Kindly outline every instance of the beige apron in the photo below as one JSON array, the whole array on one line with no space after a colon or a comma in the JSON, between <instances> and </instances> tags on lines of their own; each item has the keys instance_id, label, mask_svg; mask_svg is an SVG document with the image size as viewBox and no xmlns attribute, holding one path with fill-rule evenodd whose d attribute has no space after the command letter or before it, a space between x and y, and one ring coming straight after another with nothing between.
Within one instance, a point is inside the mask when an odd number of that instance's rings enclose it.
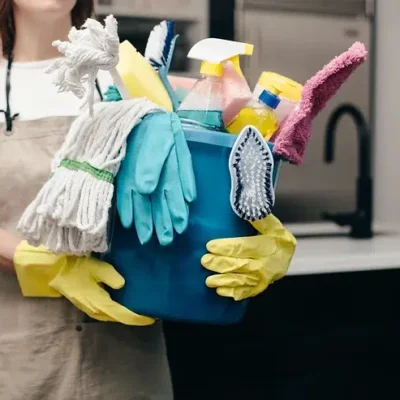
<instances>
[{"instance_id":1,"label":"beige apron","mask_svg":"<svg viewBox=\"0 0 400 400\"><path fill-rule=\"evenodd\" d=\"M24 298L21 294L15 275L0 271L0 400L172 400L172 391L161 324L150 327L129 327L112 323L84 322L88 319L65 299L44 299ZM72 117L55 117L31 121L14 121L12 136L5 136L4 125L0 125L0 227L17 235L15 227L22 213L49 177L51 157L60 146L72 121Z\"/></svg>"}]
</instances>

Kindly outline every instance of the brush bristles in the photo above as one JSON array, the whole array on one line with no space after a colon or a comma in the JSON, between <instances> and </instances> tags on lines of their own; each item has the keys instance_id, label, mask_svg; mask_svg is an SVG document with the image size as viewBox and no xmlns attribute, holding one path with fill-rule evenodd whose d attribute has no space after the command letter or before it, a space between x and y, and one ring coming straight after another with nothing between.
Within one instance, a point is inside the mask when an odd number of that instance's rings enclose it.
<instances>
[{"instance_id":1,"label":"brush bristles","mask_svg":"<svg viewBox=\"0 0 400 400\"><path fill-rule=\"evenodd\" d=\"M173 41L174 37L174 21L163 21L154 27L149 36L145 51L145 57L149 62L152 67L156 70L158 70L162 67L167 65L170 54Z\"/></svg>"},{"instance_id":2,"label":"brush bristles","mask_svg":"<svg viewBox=\"0 0 400 400\"><path fill-rule=\"evenodd\" d=\"M230 159L230 169L232 181L231 198L231 204L234 211L240 218L249 221L254 221L266 218L272 211L275 199L273 184L273 168L274 164L272 154L267 144L259 132L254 127L246 127L239 136L232 151Z\"/></svg>"}]
</instances>

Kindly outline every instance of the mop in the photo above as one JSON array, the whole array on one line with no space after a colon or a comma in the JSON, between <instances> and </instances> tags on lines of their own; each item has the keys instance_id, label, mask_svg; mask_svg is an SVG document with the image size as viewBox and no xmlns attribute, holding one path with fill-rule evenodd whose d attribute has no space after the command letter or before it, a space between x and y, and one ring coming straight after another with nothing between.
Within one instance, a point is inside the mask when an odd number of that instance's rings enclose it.
<instances>
[{"instance_id":1,"label":"mop","mask_svg":"<svg viewBox=\"0 0 400 400\"><path fill-rule=\"evenodd\" d=\"M94 98L95 79L99 69L111 71L115 84L124 99L128 98L121 79L114 77L117 73L115 67L118 62L118 39L115 19L111 15L105 19L105 27L96 21L88 20L81 31L72 28L69 38L71 43L55 42L54 45L65 55L65 59L59 60L50 68L50 72L58 71L55 82L61 91L70 91L80 98L84 98L83 106L89 107L73 123L63 144L53 159L51 167L52 175L26 210L18 223L18 228L30 244L36 246L42 244L55 253L82 255L92 252L104 253L108 250L107 231L110 209L114 191L114 178L118 172L121 162L125 155L127 137L143 117L152 112L163 112L161 108L144 98L124 100L116 103L107 103L93 104ZM84 83L90 88L86 93Z\"/></svg>"},{"instance_id":2,"label":"mop","mask_svg":"<svg viewBox=\"0 0 400 400\"><path fill-rule=\"evenodd\" d=\"M94 95L96 89L95 82L99 70L104 70L109 72L115 85L124 99L130 99L129 94L118 73L116 67L119 61L119 39L117 31L117 21L111 14L105 18L105 26L93 19L89 18L79 31L74 26L70 31L68 37L69 41L58 41L53 42L53 46L66 57L57 60L45 71L50 74L57 72L53 82L58 87L60 92L70 91L75 94L78 98L83 99L82 108L88 106L91 113L93 109ZM88 86L87 90L84 85Z\"/></svg>"},{"instance_id":3,"label":"mop","mask_svg":"<svg viewBox=\"0 0 400 400\"><path fill-rule=\"evenodd\" d=\"M305 83L303 90L301 101L294 110L283 123L278 133L275 141L274 152L290 162L297 165L302 163L306 147L311 137L312 131L312 122L343 84L350 76L366 59L367 55L367 51L364 45L360 42L356 42L345 52L335 58L315 75Z\"/></svg>"}]
</instances>

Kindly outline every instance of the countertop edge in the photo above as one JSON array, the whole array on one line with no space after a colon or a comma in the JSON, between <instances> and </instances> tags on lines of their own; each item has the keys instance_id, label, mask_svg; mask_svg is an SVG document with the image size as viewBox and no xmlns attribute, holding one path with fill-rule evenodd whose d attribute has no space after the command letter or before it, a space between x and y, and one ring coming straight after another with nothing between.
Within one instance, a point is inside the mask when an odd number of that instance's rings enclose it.
<instances>
[{"instance_id":1,"label":"countertop edge","mask_svg":"<svg viewBox=\"0 0 400 400\"><path fill-rule=\"evenodd\" d=\"M358 241L347 237L313 238L298 238L297 248L287 275L305 275L369 271L377 270L394 269L400 268L400 234L391 234L393 235L379 236L367 241Z\"/></svg>"}]
</instances>

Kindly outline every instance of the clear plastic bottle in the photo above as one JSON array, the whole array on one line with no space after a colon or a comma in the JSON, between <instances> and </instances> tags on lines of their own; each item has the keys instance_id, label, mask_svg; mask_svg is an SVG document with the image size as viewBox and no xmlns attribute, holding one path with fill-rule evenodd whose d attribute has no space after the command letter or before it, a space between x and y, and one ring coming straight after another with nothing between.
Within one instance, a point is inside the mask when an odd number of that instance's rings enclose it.
<instances>
[{"instance_id":1,"label":"clear plastic bottle","mask_svg":"<svg viewBox=\"0 0 400 400\"><path fill-rule=\"evenodd\" d=\"M221 131L226 132L225 126L222 117L223 105L222 74L223 68L221 64L215 64L207 62L203 62L200 72L202 76L196 83L178 108L177 113L184 124L216 131Z\"/></svg>"},{"instance_id":2,"label":"clear plastic bottle","mask_svg":"<svg viewBox=\"0 0 400 400\"><path fill-rule=\"evenodd\" d=\"M228 132L236 134L240 133L245 126L251 125L257 128L266 140L269 140L278 129L279 125L274 111L279 104L280 100L278 96L280 91L272 86L269 90L263 90L258 97L251 99L248 103L240 112L234 120L228 125Z\"/></svg>"}]
</instances>

